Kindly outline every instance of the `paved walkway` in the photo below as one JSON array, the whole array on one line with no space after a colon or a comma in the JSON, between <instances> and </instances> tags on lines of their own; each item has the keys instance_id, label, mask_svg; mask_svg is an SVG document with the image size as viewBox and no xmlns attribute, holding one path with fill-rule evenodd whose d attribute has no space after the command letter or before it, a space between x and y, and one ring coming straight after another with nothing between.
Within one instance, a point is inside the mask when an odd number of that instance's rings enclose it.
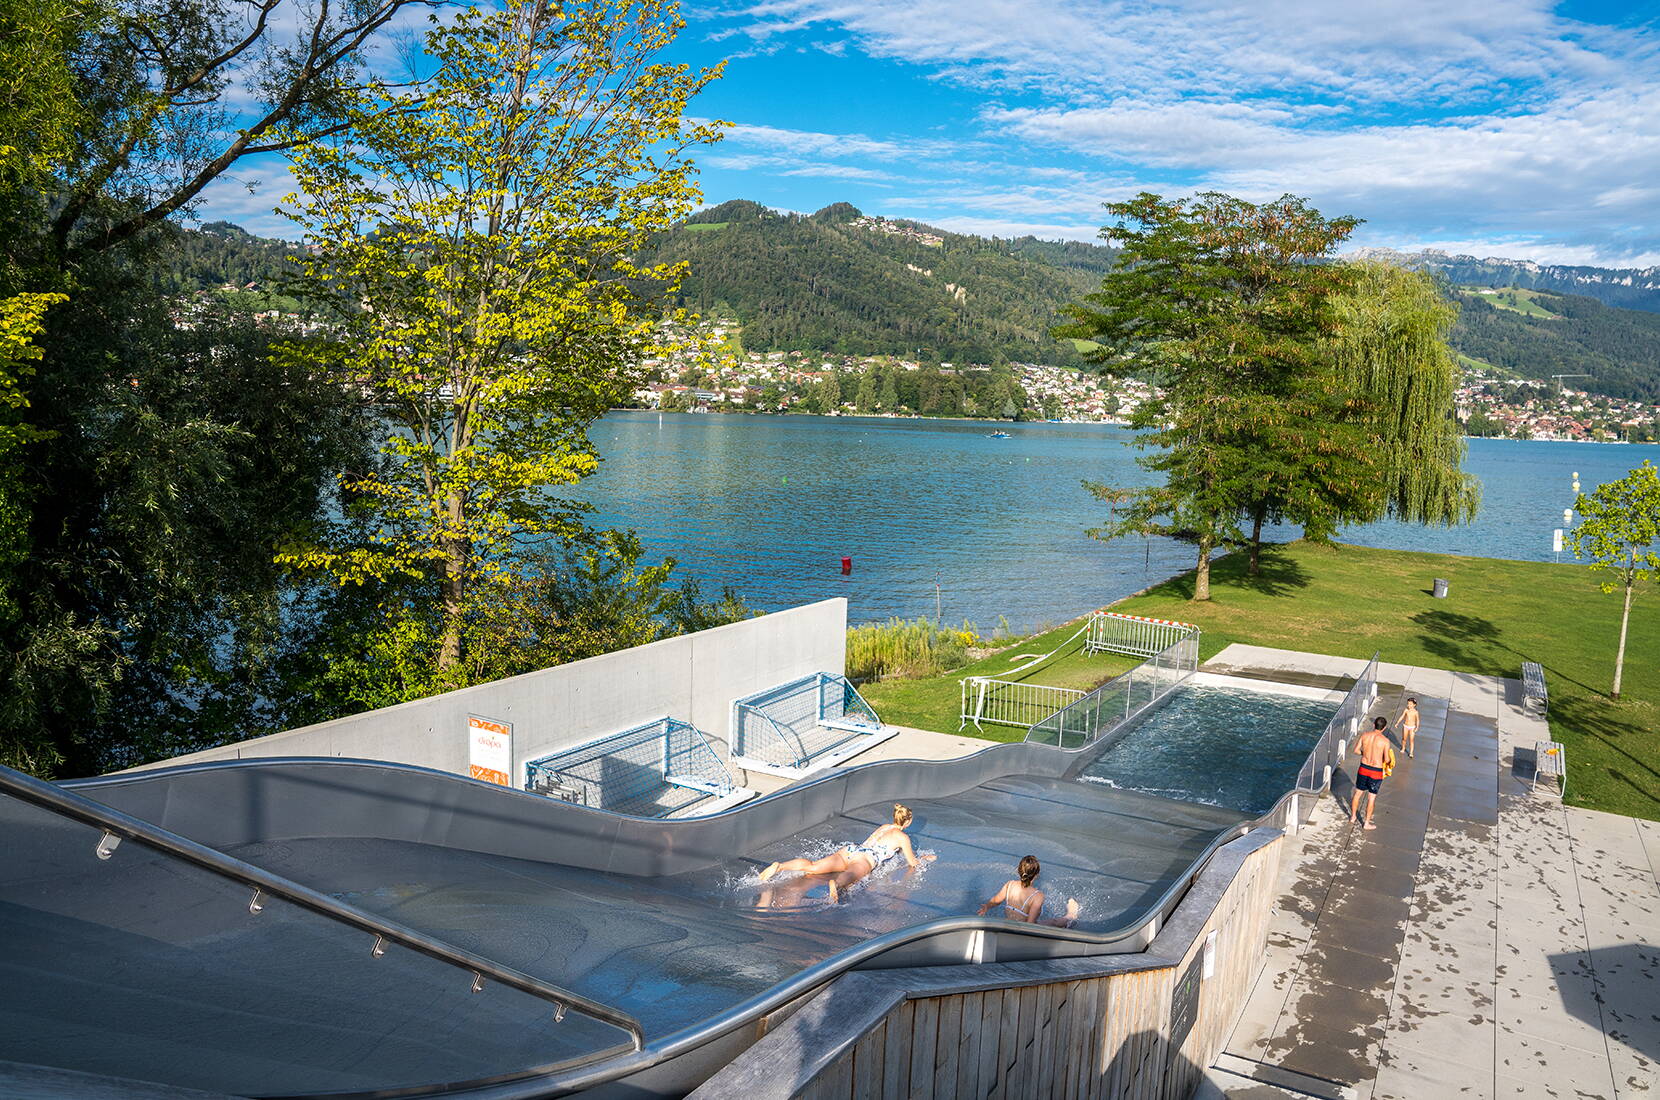
<instances>
[{"instance_id":1,"label":"paved walkway","mask_svg":"<svg viewBox=\"0 0 1660 1100\"><path fill-rule=\"evenodd\" d=\"M1384 664L1376 713L1395 722L1406 694L1416 694L1424 717L1415 760L1403 758L1378 801L1377 830L1363 833L1345 820L1353 765L1333 781L1338 801L1323 798L1312 823L1291 840L1263 969L1206 1091L1235 1098L1310 1095L1376 1100L1548 1097L1616 1100L1660 1094L1660 825L1562 806L1556 795L1531 790L1533 742L1549 739L1546 721L1520 709L1517 681ZM1360 670L1360 661L1235 645L1207 664L1207 670L1325 683Z\"/></svg>"}]
</instances>

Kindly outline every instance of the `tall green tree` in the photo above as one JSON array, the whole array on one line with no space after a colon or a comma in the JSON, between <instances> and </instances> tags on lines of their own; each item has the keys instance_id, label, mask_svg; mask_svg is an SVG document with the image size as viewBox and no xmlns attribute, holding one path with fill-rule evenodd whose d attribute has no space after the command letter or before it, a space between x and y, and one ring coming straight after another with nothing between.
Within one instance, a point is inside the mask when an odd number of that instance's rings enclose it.
<instances>
[{"instance_id":1,"label":"tall green tree","mask_svg":"<svg viewBox=\"0 0 1660 1100\"><path fill-rule=\"evenodd\" d=\"M1 4L0 187L0 296L31 307L7 317L37 331L6 419L26 439L6 480L8 551L0 572L0 757L42 773L94 771L239 732L256 732L272 697L265 675L305 602L271 561L275 548L322 512L321 492L344 461L332 438L348 400L339 388L270 365L267 337L244 317L215 314L182 326L157 282L179 234L171 219L190 210L206 187L247 157L339 125L331 106L340 89L355 86L358 51L407 1L307 6L296 0L109 0L103 3Z\"/></svg>"},{"instance_id":2,"label":"tall green tree","mask_svg":"<svg viewBox=\"0 0 1660 1100\"><path fill-rule=\"evenodd\" d=\"M468 624L545 560L545 545L581 535L578 510L551 495L595 470L587 428L627 390L638 361L647 350L678 268L632 262L646 240L691 212L697 200L687 149L718 137L717 128L684 117L686 102L716 74L656 60L682 25L675 5L665 0L587 0L562 6L543 0L510 0L502 5L470 7L426 37L436 71L412 89L363 95L347 108L348 137L302 143L294 151L294 212L309 245L303 284L314 299L333 303L339 332L331 339L293 346L295 359L368 395L390 425L378 465L344 481L354 520L326 538L293 545L283 560L352 585L402 580L415 599L387 606L384 628L421 667L402 678L413 695L472 679L484 671L467 663Z\"/></svg>"},{"instance_id":3,"label":"tall green tree","mask_svg":"<svg viewBox=\"0 0 1660 1100\"><path fill-rule=\"evenodd\" d=\"M1414 524L1449 525L1470 521L1479 508L1479 481L1461 468L1466 448L1456 417L1455 396L1461 373L1447 339L1458 312L1429 275L1374 261L1345 265L1353 277L1334 302L1335 327L1327 345L1336 377L1332 387L1353 403L1352 413L1364 427L1379 465L1376 477L1382 495L1342 509L1345 522L1370 522L1386 516Z\"/></svg>"},{"instance_id":4,"label":"tall green tree","mask_svg":"<svg viewBox=\"0 0 1660 1100\"><path fill-rule=\"evenodd\" d=\"M1162 484L1140 490L1085 483L1104 502L1127 505L1123 512L1090 533L1106 539L1131 534L1160 534L1191 542L1197 550L1195 600L1209 599L1209 558L1216 548L1242 540L1238 517L1260 496L1257 454L1269 437L1265 429L1285 415L1284 395L1319 367L1320 341L1331 325L1331 299L1345 282L1338 265L1312 262L1327 259L1358 223L1353 217L1327 218L1292 195L1261 206L1214 192L1176 201L1145 193L1106 208L1118 220L1101 234L1123 249L1100 289L1069 309L1074 321L1056 330L1058 336L1095 341L1090 358L1111 372L1149 373L1162 395L1139 406L1131 423L1148 430L1138 442L1158 451L1137 460L1144 468L1163 475ZM1285 496L1279 508L1295 512L1305 496Z\"/></svg>"},{"instance_id":5,"label":"tall green tree","mask_svg":"<svg viewBox=\"0 0 1660 1100\"><path fill-rule=\"evenodd\" d=\"M1613 575L1598 586L1607 595L1619 589L1623 594L1622 616L1611 695L1620 698L1630 610L1639 582L1660 575L1660 470L1647 460L1623 478L1600 485L1589 495L1579 495L1575 507L1581 518L1572 535L1575 559L1589 559L1592 572L1607 571Z\"/></svg>"}]
</instances>

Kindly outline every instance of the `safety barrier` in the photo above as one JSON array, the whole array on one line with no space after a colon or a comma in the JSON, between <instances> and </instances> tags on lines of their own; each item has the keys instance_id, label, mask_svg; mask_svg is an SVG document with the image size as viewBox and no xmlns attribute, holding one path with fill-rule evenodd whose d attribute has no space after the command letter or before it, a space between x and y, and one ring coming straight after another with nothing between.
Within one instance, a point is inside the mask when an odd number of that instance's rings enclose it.
<instances>
[{"instance_id":1,"label":"safety barrier","mask_svg":"<svg viewBox=\"0 0 1660 1100\"><path fill-rule=\"evenodd\" d=\"M843 675L816 673L734 701L732 761L736 766L794 778L830 767L890 737L895 731L885 729L876 713Z\"/></svg>"},{"instance_id":2,"label":"safety barrier","mask_svg":"<svg viewBox=\"0 0 1660 1100\"><path fill-rule=\"evenodd\" d=\"M979 729L983 722L1028 728L1085 695L1084 690L980 677L971 677L960 681L961 700L959 729L972 722Z\"/></svg>"},{"instance_id":3,"label":"safety barrier","mask_svg":"<svg viewBox=\"0 0 1660 1100\"><path fill-rule=\"evenodd\" d=\"M1191 634L1197 635L1198 627L1187 623L1111 612L1097 611L1090 616L1085 647L1086 652L1113 652L1151 658Z\"/></svg>"},{"instance_id":4,"label":"safety barrier","mask_svg":"<svg viewBox=\"0 0 1660 1100\"><path fill-rule=\"evenodd\" d=\"M695 810L707 810L714 802L729 805L739 788L703 733L687 722L667 717L574 746L529 763L527 790L598 809L644 817L683 816Z\"/></svg>"},{"instance_id":5,"label":"safety barrier","mask_svg":"<svg viewBox=\"0 0 1660 1100\"><path fill-rule=\"evenodd\" d=\"M1361 732L1367 714L1378 696L1377 677L1379 655L1375 653L1348 692L1320 738L1314 745L1299 772L1296 788L1301 791L1319 793L1328 789L1332 772L1340 766L1349 746L1353 745Z\"/></svg>"},{"instance_id":6,"label":"safety barrier","mask_svg":"<svg viewBox=\"0 0 1660 1100\"><path fill-rule=\"evenodd\" d=\"M1111 680L1032 725L1024 738L1027 742L1052 745L1065 749L1078 749L1106 737L1165 697L1197 670L1200 631L1188 625L1184 634L1131 670Z\"/></svg>"}]
</instances>

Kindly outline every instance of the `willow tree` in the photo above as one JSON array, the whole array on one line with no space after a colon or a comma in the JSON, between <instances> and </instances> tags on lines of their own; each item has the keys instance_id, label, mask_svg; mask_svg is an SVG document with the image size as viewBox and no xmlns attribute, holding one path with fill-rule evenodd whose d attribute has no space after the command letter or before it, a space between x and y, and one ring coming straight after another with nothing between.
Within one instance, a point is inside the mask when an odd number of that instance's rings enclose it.
<instances>
[{"instance_id":1,"label":"willow tree","mask_svg":"<svg viewBox=\"0 0 1660 1100\"><path fill-rule=\"evenodd\" d=\"M1351 396L1378 463L1379 493L1374 499L1345 509L1345 521L1367 522L1388 516L1409 523L1447 526L1472 520L1480 503L1479 480L1461 469L1466 447L1454 412L1460 370L1446 337L1457 318L1457 307L1445 297L1429 275L1370 260L1346 265L1352 275L1346 291L1334 302L1335 333L1329 345L1335 387Z\"/></svg>"},{"instance_id":2,"label":"willow tree","mask_svg":"<svg viewBox=\"0 0 1660 1100\"><path fill-rule=\"evenodd\" d=\"M1218 547L1243 540L1239 519L1252 513L1258 533L1267 512L1323 522L1328 494L1308 487L1325 478L1285 474L1309 441L1324 437L1311 410L1325 406L1318 382L1331 321L1330 302L1346 281L1346 268L1324 262L1359 223L1351 217L1328 218L1292 195L1261 205L1214 192L1172 201L1146 192L1127 202L1107 204L1118 222L1101 233L1123 249L1099 291L1069 309L1074 322L1056 329L1057 336L1093 340L1099 347L1085 356L1112 372L1148 373L1160 388L1158 396L1138 407L1132 423L1148 430L1137 443L1157 450L1137 460L1143 468L1164 475L1161 485L1130 489L1085 483L1100 500L1127 507L1091 535L1103 538L1156 533L1192 543L1197 551L1194 600L1209 599L1209 557ZM1331 459L1346 462L1355 449L1339 448Z\"/></svg>"},{"instance_id":3,"label":"willow tree","mask_svg":"<svg viewBox=\"0 0 1660 1100\"><path fill-rule=\"evenodd\" d=\"M289 548L283 560L330 574L343 584L397 582L414 598L388 608L383 652L408 665L409 695L449 685L461 675L468 621L493 589L545 564L536 550L576 534L573 512L555 494L597 468L587 428L628 391L638 361L648 350L679 269L634 263L647 239L693 211L698 199L687 149L718 137L716 127L684 118L687 101L717 74L656 60L683 24L669 0L508 0L464 9L426 36L426 52L437 69L413 87L366 94L351 105L345 140L303 142L294 152L292 215L305 229L304 285L311 296L334 304L337 329L328 338L293 350L373 401L389 425L378 466L342 482L350 523L314 544Z\"/></svg>"}]
</instances>

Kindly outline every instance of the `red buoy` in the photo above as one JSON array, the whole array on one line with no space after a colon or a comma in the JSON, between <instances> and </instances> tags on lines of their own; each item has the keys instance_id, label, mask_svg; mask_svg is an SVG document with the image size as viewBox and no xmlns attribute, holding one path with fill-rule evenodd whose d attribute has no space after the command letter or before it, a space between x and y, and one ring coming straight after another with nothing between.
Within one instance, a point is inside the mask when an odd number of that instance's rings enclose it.
<instances>
[{"instance_id":1,"label":"red buoy","mask_svg":"<svg viewBox=\"0 0 1660 1100\"><path fill-rule=\"evenodd\" d=\"M852 570L852 559L848 555L841 558L841 575L850 575Z\"/></svg>"}]
</instances>

